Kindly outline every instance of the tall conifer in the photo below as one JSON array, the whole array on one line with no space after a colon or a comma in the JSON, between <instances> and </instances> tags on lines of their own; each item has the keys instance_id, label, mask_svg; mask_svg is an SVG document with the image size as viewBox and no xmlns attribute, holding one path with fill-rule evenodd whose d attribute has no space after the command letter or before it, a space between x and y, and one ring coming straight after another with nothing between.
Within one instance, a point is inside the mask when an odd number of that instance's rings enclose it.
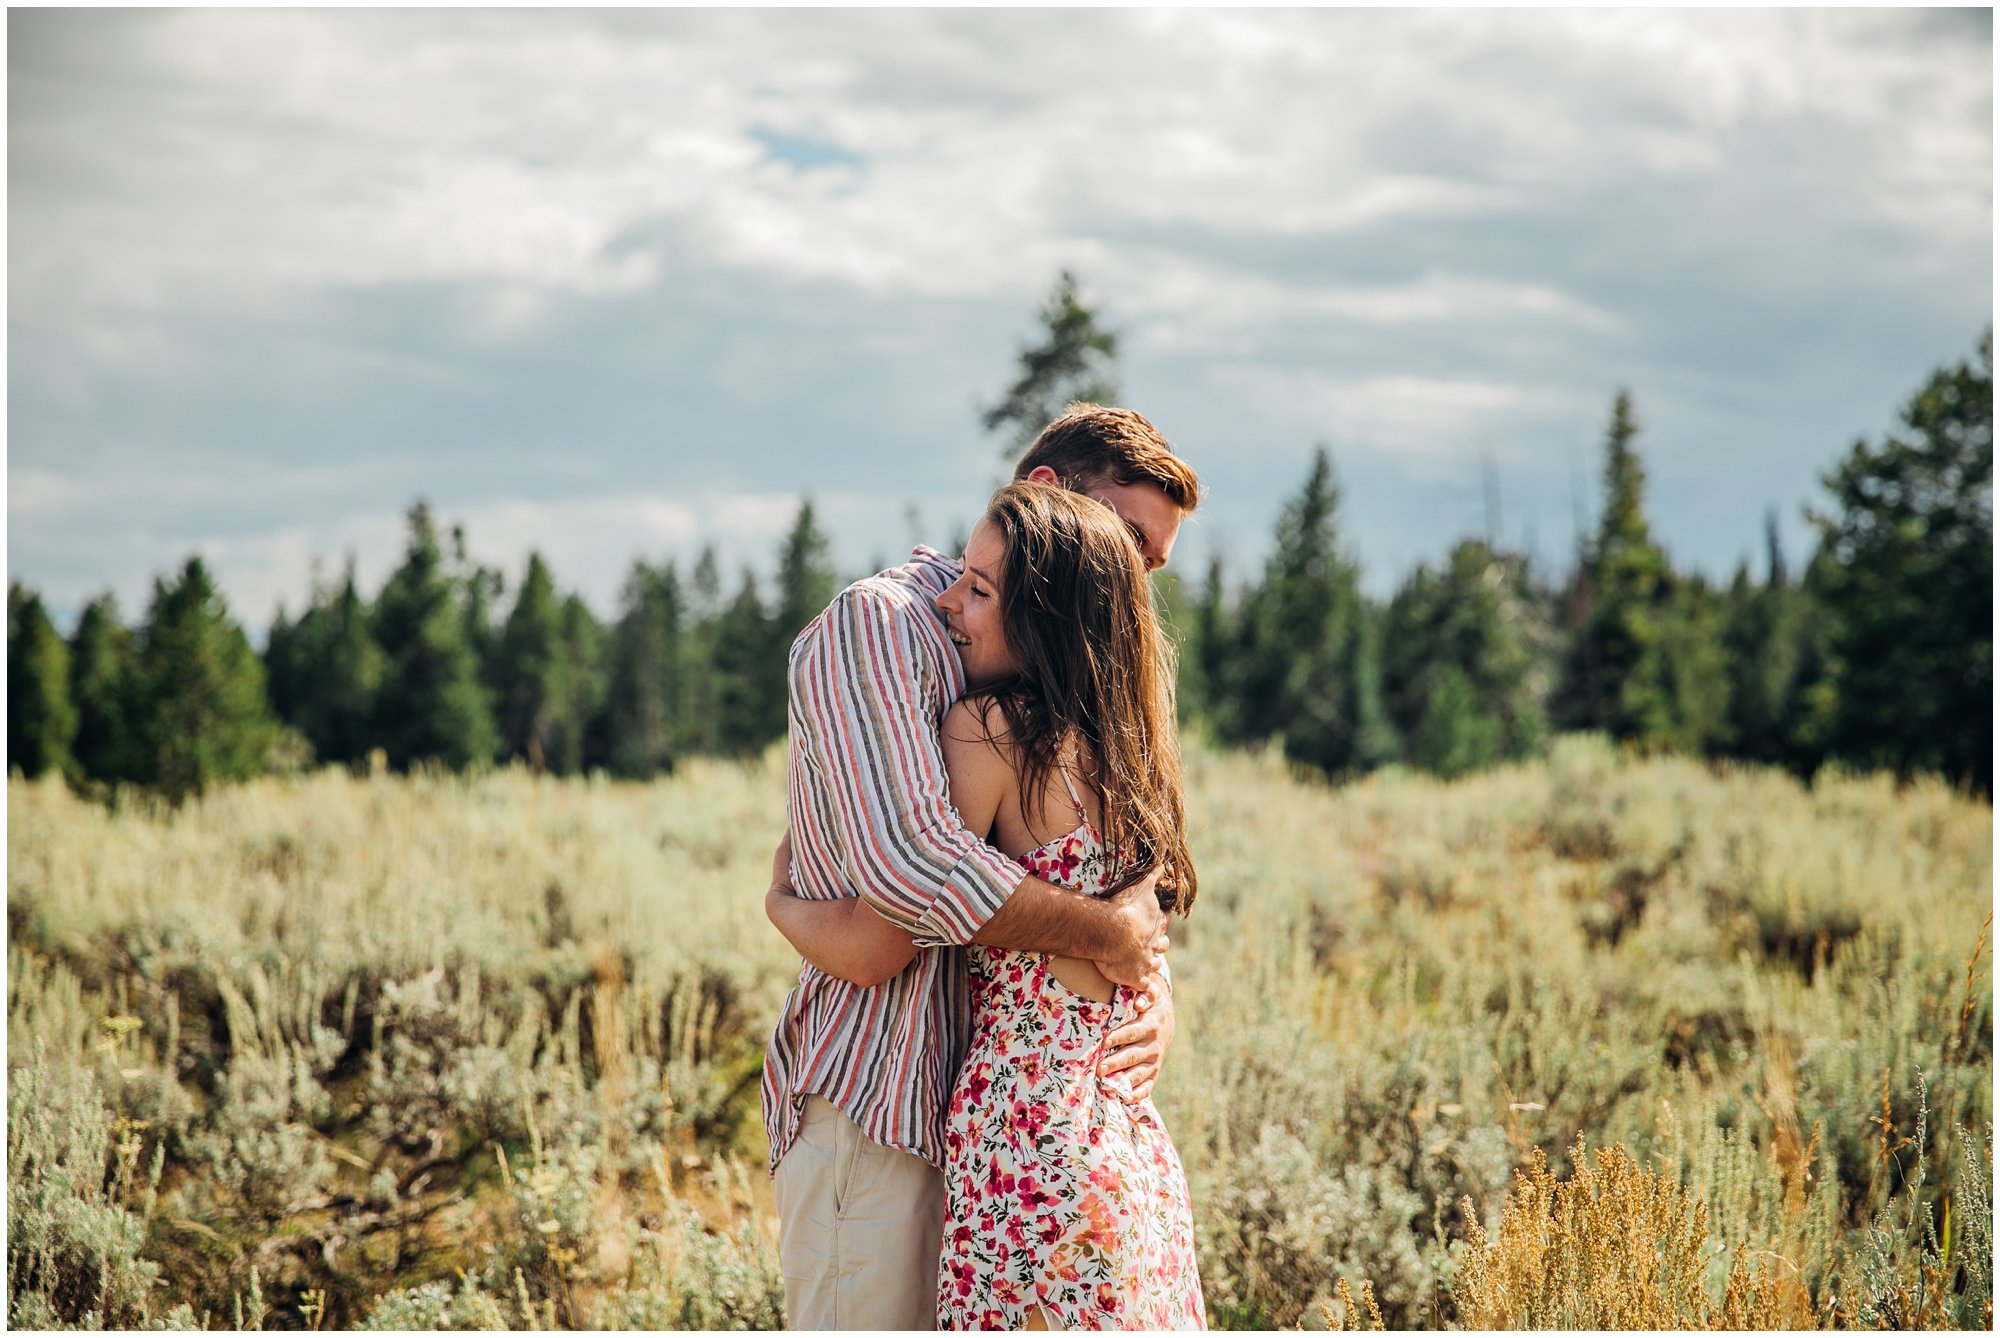
<instances>
[{"instance_id":1,"label":"tall conifer","mask_svg":"<svg viewBox=\"0 0 2000 1338\"><path fill-rule=\"evenodd\" d=\"M375 743L377 701L385 671L384 655L374 636L371 611L359 592L351 555L338 587L314 589L311 604L297 623L288 623L281 614L271 629L265 652L271 702L280 719L301 732L320 762L351 764L363 760Z\"/></svg>"},{"instance_id":2,"label":"tall conifer","mask_svg":"<svg viewBox=\"0 0 2000 1338\"><path fill-rule=\"evenodd\" d=\"M156 580L137 658L135 778L155 785L173 801L201 792L216 781L249 777L261 773L269 750L279 737L279 722L270 714L262 665L199 557L190 557L174 582Z\"/></svg>"},{"instance_id":3,"label":"tall conifer","mask_svg":"<svg viewBox=\"0 0 2000 1338\"><path fill-rule=\"evenodd\" d=\"M132 635L119 618L115 597L107 593L84 607L70 647L70 687L79 717L74 752L78 772L85 778L103 781L126 779L132 764L131 709L135 689L136 660Z\"/></svg>"},{"instance_id":4,"label":"tall conifer","mask_svg":"<svg viewBox=\"0 0 2000 1338\"><path fill-rule=\"evenodd\" d=\"M38 595L13 582L9 594L8 677L8 767L32 778L51 770L69 775L74 765L71 748L78 728L77 713L70 696L70 660L68 647L52 625Z\"/></svg>"},{"instance_id":5,"label":"tall conifer","mask_svg":"<svg viewBox=\"0 0 2000 1338\"><path fill-rule=\"evenodd\" d=\"M1043 333L1039 343L1021 348L1018 355L1019 373L999 401L982 413L982 425L990 432L1007 429L1003 452L1010 461L1074 400L1110 404L1118 398L1115 371L1118 335L1098 325L1098 309L1084 304L1076 277L1064 269L1037 315Z\"/></svg>"},{"instance_id":6,"label":"tall conifer","mask_svg":"<svg viewBox=\"0 0 2000 1338\"><path fill-rule=\"evenodd\" d=\"M592 765L602 766L608 741L590 731L598 717L605 690L603 668L603 629L581 596L572 592L561 604L561 694L550 754L551 769L558 775L579 775Z\"/></svg>"},{"instance_id":7,"label":"tall conifer","mask_svg":"<svg viewBox=\"0 0 2000 1338\"><path fill-rule=\"evenodd\" d=\"M746 568L737 597L715 622L711 667L714 678L715 747L722 754L740 756L756 752L784 733L784 696L774 695L769 661L772 642L769 618L759 597L754 575Z\"/></svg>"},{"instance_id":8,"label":"tall conifer","mask_svg":"<svg viewBox=\"0 0 2000 1338\"><path fill-rule=\"evenodd\" d=\"M424 760L437 760L455 769L494 757L498 741L473 649L466 641L464 611L444 568L435 525L427 505L420 501L409 511L409 541L404 562L389 579L377 600L376 628L386 665L378 706L377 735L392 766L402 769Z\"/></svg>"},{"instance_id":9,"label":"tall conifer","mask_svg":"<svg viewBox=\"0 0 2000 1338\"><path fill-rule=\"evenodd\" d=\"M1628 394L1621 389L1615 396L1605 441L1604 508L1587 564L1588 614L1571 647L1562 694L1572 727L1598 728L1649 747L1673 744L1677 735L1674 701L1662 645L1661 617L1670 593L1671 576L1664 554L1653 542L1644 512L1644 469L1633 443L1640 429Z\"/></svg>"},{"instance_id":10,"label":"tall conifer","mask_svg":"<svg viewBox=\"0 0 2000 1338\"><path fill-rule=\"evenodd\" d=\"M1992 793L1992 349L1989 329L1974 360L1936 370L1903 408L1898 429L1874 447L1861 440L1821 480L1832 496L1832 509L1811 513L1829 562L1822 568L1821 592L1830 612L1831 653L1837 706L1828 743L1837 754L1861 765L1935 771Z\"/></svg>"},{"instance_id":11,"label":"tall conifer","mask_svg":"<svg viewBox=\"0 0 2000 1338\"><path fill-rule=\"evenodd\" d=\"M1544 600L1532 590L1524 558L1498 552L1486 541L1465 538L1454 547L1441 573L1421 563L1393 596L1385 616L1384 692L1391 718L1406 737L1409 761L1446 775L1456 774L1500 759L1526 756L1540 747L1547 729L1542 698L1548 687L1540 655L1553 636Z\"/></svg>"},{"instance_id":12,"label":"tall conifer","mask_svg":"<svg viewBox=\"0 0 2000 1338\"><path fill-rule=\"evenodd\" d=\"M779 558L777 600L771 627L776 641L777 672L781 677L791 640L829 604L837 588L837 577L832 565L828 539L819 526L810 500L801 503L794 523L781 548Z\"/></svg>"},{"instance_id":13,"label":"tall conifer","mask_svg":"<svg viewBox=\"0 0 2000 1338\"><path fill-rule=\"evenodd\" d=\"M677 572L671 562L657 571L635 560L621 592L621 615L611 632L607 654L607 680L604 712L606 765L613 775L642 781L673 770L682 722L684 601Z\"/></svg>"},{"instance_id":14,"label":"tall conifer","mask_svg":"<svg viewBox=\"0 0 2000 1338\"><path fill-rule=\"evenodd\" d=\"M562 615L551 572L539 552L531 552L514 604L499 635L493 666L502 750L507 757L526 760L535 769L562 767L556 755L556 737L565 731L562 716L569 706L568 661L564 652Z\"/></svg>"}]
</instances>

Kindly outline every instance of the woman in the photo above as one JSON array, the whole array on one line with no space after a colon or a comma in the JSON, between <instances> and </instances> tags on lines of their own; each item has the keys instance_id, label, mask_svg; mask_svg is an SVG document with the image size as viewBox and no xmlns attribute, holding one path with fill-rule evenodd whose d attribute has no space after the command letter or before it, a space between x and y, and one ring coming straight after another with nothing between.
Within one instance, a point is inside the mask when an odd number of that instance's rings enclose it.
<instances>
[{"instance_id":1,"label":"woman","mask_svg":"<svg viewBox=\"0 0 2000 1338\"><path fill-rule=\"evenodd\" d=\"M999 491L966 546L964 574L936 601L964 663L970 693L946 716L941 733L953 804L966 824L1043 879L1094 894L1108 892L1157 865L1168 909L1185 913L1195 897L1195 874L1183 836L1170 650L1153 611L1144 562L1125 524L1100 503L1056 487L1022 482ZM1105 1035L1129 1018L1136 1000L1087 961L973 946L969 951L975 1031L945 1123L947 1211L939 1274L938 1320L941 1328L1196 1328L1204 1326L1187 1189L1179 1160L1150 1100L1130 1104L1096 1075ZM822 946L868 912L850 900L789 903L781 929L818 964L838 973L838 954Z\"/></svg>"}]
</instances>

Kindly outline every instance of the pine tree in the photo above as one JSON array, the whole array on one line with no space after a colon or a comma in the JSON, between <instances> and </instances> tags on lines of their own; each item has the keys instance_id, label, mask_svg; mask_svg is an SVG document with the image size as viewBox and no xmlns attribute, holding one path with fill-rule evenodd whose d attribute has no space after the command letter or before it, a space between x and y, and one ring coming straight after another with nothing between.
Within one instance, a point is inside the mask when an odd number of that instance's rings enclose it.
<instances>
[{"instance_id":1,"label":"pine tree","mask_svg":"<svg viewBox=\"0 0 2000 1338\"><path fill-rule=\"evenodd\" d=\"M1504 739L1500 720L1481 709L1472 682L1458 665L1446 664L1435 676L1432 688L1423 697L1421 711L1408 736L1410 761L1440 776L1450 779L1488 766L1502 755Z\"/></svg>"},{"instance_id":2,"label":"pine tree","mask_svg":"<svg viewBox=\"0 0 2000 1338\"><path fill-rule=\"evenodd\" d=\"M1339 496L1326 449L1318 448L1302 492L1283 509L1262 583L1247 595L1238 637L1237 668L1239 683L1234 741L1249 743L1281 735L1297 723L1309 687L1333 711L1339 696L1333 685L1309 682L1315 661L1323 669L1332 663L1335 649L1351 631L1352 600L1345 598L1354 579L1338 553L1334 523Z\"/></svg>"},{"instance_id":3,"label":"pine tree","mask_svg":"<svg viewBox=\"0 0 2000 1338\"><path fill-rule=\"evenodd\" d=\"M75 768L71 749L78 727L78 717L70 696L70 660L68 647L52 625L38 595L13 582L9 592L8 685L8 767L32 779L52 770L67 775Z\"/></svg>"},{"instance_id":4,"label":"pine tree","mask_svg":"<svg viewBox=\"0 0 2000 1338\"><path fill-rule=\"evenodd\" d=\"M683 721L677 751L689 754L714 754L722 750L719 737L720 705L716 653L723 610L718 556L712 545L705 545L691 571L688 587L687 626L684 660L688 670Z\"/></svg>"},{"instance_id":5,"label":"pine tree","mask_svg":"<svg viewBox=\"0 0 2000 1338\"><path fill-rule=\"evenodd\" d=\"M780 678L791 642L802 629L830 603L837 588L837 577L832 565L828 540L818 527L811 501L803 501L780 553L777 598L772 627Z\"/></svg>"},{"instance_id":6,"label":"pine tree","mask_svg":"<svg viewBox=\"0 0 2000 1338\"><path fill-rule=\"evenodd\" d=\"M1312 711L1286 735L1286 756L1332 773L1341 770L1366 772L1398 760L1403 745L1384 707L1381 667L1381 612L1358 592L1358 581L1353 591L1351 631L1333 662L1335 679L1345 691L1338 713L1339 730L1330 735L1321 732L1326 715ZM1325 681L1316 665L1309 672L1308 683Z\"/></svg>"},{"instance_id":7,"label":"pine tree","mask_svg":"<svg viewBox=\"0 0 2000 1338\"><path fill-rule=\"evenodd\" d=\"M134 764L130 712L135 689L136 655L132 635L120 620L114 596L108 593L86 605L70 644L70 692L79 716L73 754L79 775L92 780L111 781L127 779Z\"/></svg>"},{"instance_id":8,"label":"pine tree","mask_svg":"<svg viewBox=\"0 0 2000 1338\"><path fill-rule=\"evenodd\" d=\"M1643 509L1644 469L1632 443L1639 430L1628 393L1618 391L1605 441L1605 509L1587 564L1588 614L1571 647L1562 695L1569 707L1568 725L1601 729L1649 748L1671 745L1678 735L1673 696L1662 646L1661 609L1671 596L1670 572L1664 555L1652 540Z\"/></svg>"},{"instance_id":9,"label":"pine tree","mask_svg":"<svg viewBox=\"0 0 2000 1338\"><path fill-rule=\"evenodd\" d=\"M715 748L724 755L741 756L757 752L785 731L783 696L774 701L770 686L769 652L771 644L770 622L758 594L754 575L746 568L737 597L715 622L712 659L715 700Z\"/></svg>"},{"instance_id":10,"label":"pine tree","mask_svg":"<svg viewBox=\"0 0 2000 1338\"><path fill-rule=\"evenodd\" d=\"M1833 606L1833 592L1840 579L1838 564L1830 550L1822 543L1809 560L1798 586L1795 612L1798 622L1794 643L1798 661L1784 702L1781 747L1786 766L1802 777L1808 777L1831 756L1839 721L1841 665L1836 647L1840 622Z\"/></svg>"},{"instance_id":11,"label":"pine tree","mask_svg":"<svg viewBox=\"0 0 2000 1338\"><path fill-rule=\"evenodd\" d=\"M1192 643L1195 632L1196 614L1178 574L1162 567L1151 574L1151 593L1157 618L1175 654L1176 672L1176 704L1178 717L1184 724L1199 714L1200 688L1193 680L1196 671Z\"/></svg>"},{"instance_id":12,"label":"pine tree","mask_svg":"<svg viewBox=\"0 0 2000 1338\"><path fill-rule=\"evenodd\" d=\"M1760 587L1750 579L1747 563L1739 566L1723 601L1721 638L1727 676L1728 713L1724 737L1729 754L1758 762L1779 763L1790 760L1787 732L1792 698L1801 661L1800 629L1803 600L1787 583L1781 558L1769 568L1775 580Z\"/></svg>"},{"instance_id":13,"label":"pine tree","mask_svg":"<svg viewBox=\"0 0 2000 1338\"><path fill-rule=\"evenodd\" d=\"M532 552L513 607L498 638L494 673L502 752L505 756L525 760L536 770L561 768L555 753L555 738L564 731L563 713L569 708L568 662L563 647L562 613L550 570L538 552Z\"/></svg>"},{"instance_id":14,"label":"pine tree","mask_svg":"<svg viewBox=\"0 0 2000 1338\"><path fill-rule=\"evenodd\" d=\"M462 526L453 526L453 558L450 578L464 609L465 638L478 666L478 680L488 711L498 726L502 686L501 649L502 628L495 612L505 592L505 579L502 571L473 561L467 554Z\"/></svg>"},{"instance_id":15,"label":"pine tree","mask_svg":"<svg viewBox=\"0 0 2000 1338\"><path fill-rule=\"evenodd\" d=\"M1379 634L1370 609L1360 594L1356 567L1341 554L1335 525L1339 496L1327 450L1319 447L1301 493L1284 508L1262 583L1246 597L1237 629L1231 710L1225 715L1227 741L1251 743L1278 736L1289 759L1331 775L1364 770L1394 758L1399 746L1381 701Z\"/></svg>"},{"instance_id":16,"label":"pine tree","mask_svg":"<svg viewBox=\"0 0 2000 1338\"><path fill-rule=\"evenodd\" d=\"M378 701L377 735L391 765L403 770L421 761L436 760L456 769L493 758L498 742L473 649L467 642L464 612L443 567L436 529L427 505L420 501L409 512L410 537L404 562L390 578L378 598L375 621L377 637L385 659L385 671Z\"/></svg>"},{"instance_id":17,"label":"pine tree","mask_svg":"<svg viewBox=\"0 0 2000 1338\"><path fill-rule=\"evenodd\" d=\"M606 741L591 734L591 724L597 720L604 696L602 628L584 600L574 592L562 602L560 651L562 695L549 751L551 769L558 775L581 775L589 764L602 765Z\"/></svg>"},{"instance_id":18,"label":"pine tree","mask_svg":"<svg viewBox=\"0 0 2000 1338\"><path fill-rule=\"evenodd\" d=\"M605 766L614 776L645 781L674 769L677 743L681 736L684 675L684 600L676 570L671 563L657 571L635 561L621 592L621 615L611 634L607 657L607 683L604 710Z\"/></svg>"},{"instance_id":19,"label":"pine tree","mask_svg":"<svg viewBox=\"0 0 2000 1338\"><path fill-rule=\"evenodd\" d=\"M1548 614L1531 586L1524 557L1497 552L1485 541L1468 539L1456 544L1442 573L1420 564L1392 598L1385 617L1384 693L1391 719L1407 741L1410 762L1450 776L1505 758L1525 757L1540 747L1548 729L1541 698L1547 689L1541 655L1554 636Z\"/></svg>"},{"instance_id":20,"label":"pine tree","mask_svg":"<svg viewBox=\"0 0 2000 1338\"><path fill-rule=\"evenodd\" d=\"M1235 731L1229 717L1234 708L1234 684L1230 669L1231 643L1235 633L1231 611L1225 604L1225 585L1221 557L1212 555L1200 594L1192 610L1190 641L1182 653L1183 713L1191 710L1206 721L1217 738L1230 737Z\"/></svg>"},{"instance_id":21,"label":"pine tree","mask_svg":"<svg viewBox=\"0 0 2000 1338\"><path fill-rule=\"evenodd\" d=\"M1838 700L1828 743L1836 754L1862 765L1938 772L1990 795L1992 757L1992 349L1989 329L1976 361L1938 369L1902 409L1899 427L1876 448L1858 440L1844 459L1822 477L1835 509L1810 513L1826 555L1821 592L1830 614L1832 676Z\"/></svg>"},{"instance_id":22,"label":"pine tree","mask_svg":"<svg viewBox=\"0 0 2000 1338\"><path fill-rule=\"evenodd\" d=\"M155 785L175 803L220 781L259 775L281 731L268 706L263 667L199 557L191 557L173 583L156 580L137 658L135 779Z\"/></svg>"},{"instance_id":23,"label":"pine tree","mask_svg":"<svg viewBox=\"0 0 2000 1338\"><path fill-rule=\"evenodd\" d=\"M1075 275L1064 269L1037 316L1044 333L1042 342L1018 352L1019 374L999 402L983 412L981 421L988 432L1010 429L1003 450L1010 462L1072 401L1113 404L1119 396L1114 377L1118 336L1098 326L1098 309L1082 304Z\"/></svg>"},{"instance_id":24,"label":"pine tree","mask_svg":"<svg viewBox=\"0 0 2000 1338\"><path fill-rule=\"evenodd\" d=\"M267 639L265 659L271 703L278 717L305 737L319 761L352 765L363 760L374 745L377 701L385 671L384 655L373 634L371 612L359 592L351 555L338 588L314 589L311 605L296 624L288 623L281 612Z\"/></svg>"},{"instance_id":25,"label":"pine tree","mask_svg":"<svg viewBox=\"0 0 2000 1338\"><path fill-rule=\"evenodd\" d=\"M1668 597L1659 619L1662 680L1668 697L1670 728L1666 741L1682 752L1699 755L1721 751L1729 739L1731 670L1724 640L1726 611L1723 602L1699 575L1670 578Z\"/></svg>"},{"instance_id":26,"label":"pine tree","mask_svg":"<svg viewBox=\"0 0 2000 1338\"><path fill-rule=\"evenodd\" d=\"M1773 591L1782 592L1788 589L1790 584L1787 564L1779 531L1776 508L1766 508L1767 587Z\"/></svg>"}]
</instances>

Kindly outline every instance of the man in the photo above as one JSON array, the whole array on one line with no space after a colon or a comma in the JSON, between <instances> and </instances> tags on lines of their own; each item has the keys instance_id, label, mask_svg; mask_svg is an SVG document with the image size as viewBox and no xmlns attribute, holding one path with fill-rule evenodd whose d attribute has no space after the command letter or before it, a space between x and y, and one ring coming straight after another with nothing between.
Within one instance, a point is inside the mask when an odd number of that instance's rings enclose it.
<instances>
[{"instance_id":1,"label":"man","mask_svg":"<svg viewBox=\"0 0 2000 1338\"><path fill-rule=\"evenodd\" d=\"M930 1329L943 1218L943 1118L971 1026L967 969L958 947L970 942L1092 959L1111 980L1141 988L1156 1002L1137 1022L1110 1035L1100 1071L1136 1101L1149 1093L1175 1024L1164 980L1165 923L1150 875L1113 898L1098 900L1041 881L965 829L949 802L937 722L963 691L963 669L932 601L959 576L958 564L920 547L909 563L851 585L796 639L790 659L790 827L768 896L858 896L881 917L884 968L846 981L804 966L767 1049L762 1098L781 1222L780 1245L790 1324L798 1329ZM1198 502L1199 480L1143 417L1129 410L1075 404L1039 435L1017 465L1015 479L1057 484L1099 499L1126 520L1150 568L1166 563L1182 521ZM921 950L904 970L911 943Z\"/></svg>"}]
</instances>

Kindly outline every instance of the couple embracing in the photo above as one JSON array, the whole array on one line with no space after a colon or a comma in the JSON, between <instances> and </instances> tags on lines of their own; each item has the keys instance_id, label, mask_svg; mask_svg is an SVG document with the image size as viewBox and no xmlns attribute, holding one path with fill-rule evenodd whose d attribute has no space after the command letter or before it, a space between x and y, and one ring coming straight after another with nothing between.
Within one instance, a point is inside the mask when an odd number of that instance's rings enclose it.
<instances>
[{"instance_id":1,"label":"couple embracing","mask_svg":"<svg viewBox=\"0 0 2000 1338\"><path fill-rule=\"evenodd\" d=\"M1154 612L1147 572L1165 563L1199 481L1144 418L1127 410L1076 404L1037 437L970 536L961 562L920 546L907 563L851 585L793 643L789 668L789 829L765 904L771 920L806 960L768 1047L761 1091L781 1223L780 1246L790 1323L799 1329L1200 1328L1204 1321L1185 1175L1149 1095L1175 1024L1165 961L1167 915L1190 907L1197 882L1185 842L1170 649Z\"/></svg>"}]
</instances>

